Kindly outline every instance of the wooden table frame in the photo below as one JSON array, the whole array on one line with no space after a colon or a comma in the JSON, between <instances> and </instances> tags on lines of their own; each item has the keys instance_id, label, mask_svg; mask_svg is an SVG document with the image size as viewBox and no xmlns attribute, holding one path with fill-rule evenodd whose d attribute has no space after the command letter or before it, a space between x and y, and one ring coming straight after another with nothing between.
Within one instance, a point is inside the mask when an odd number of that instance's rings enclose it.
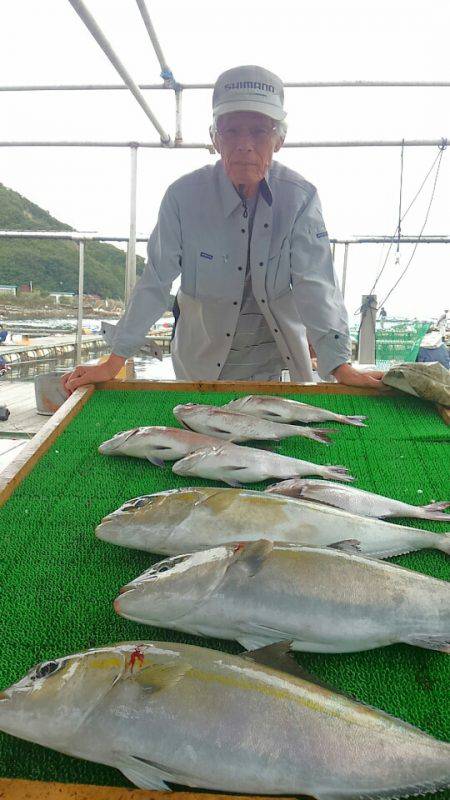
<instances>
[{"instance_id":1,"label":"wooden table frame","mask_svg":"<svg viewBox=\"0 0 450 800\"><path fill-rule=\"evenodd\" d=\"M360 396L379 396L377 391L331 383L310 384L251 382L193 382L173 381L113 380L97 386L88 386L76 390L0 475L0 507L4 504L24 478L28 475L39 460L80 411L95 391L113 390L118 391L133 391L234 392L276 394L342 394ZM209 794L192 792L171 794L135 789L118 788L0 778L0 800L161 800L168 797L174 800L229 800L229 795ZM446 423L450 426L450 409L436 407ZM260 800L253 797L239 798L235 796L235 800ZM390 391L388 395L399 394Z\"/></svg>"}]
</instances>

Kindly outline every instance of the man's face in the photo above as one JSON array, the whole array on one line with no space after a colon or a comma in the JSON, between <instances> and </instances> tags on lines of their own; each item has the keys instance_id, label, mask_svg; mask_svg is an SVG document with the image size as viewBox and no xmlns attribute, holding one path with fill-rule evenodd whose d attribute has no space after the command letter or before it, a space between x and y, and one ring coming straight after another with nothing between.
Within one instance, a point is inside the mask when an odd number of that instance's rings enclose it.
<instances>
[{"instance_id":1,"label":"man's face","mask_svg":"<svg viewBox=\"0 0 450 800\"><path fill-rule=\"evenodd\" d=\"M217 119L217 133L214 139L215 148L221 155L225 170L232 183L237 187L241 185L248 187L256 186L264 178L272 160L273 153L279 151L283 141L275 131L275 121L266 115L253 112L241 111L224 114Z\"/></svg>"}]
</instances>

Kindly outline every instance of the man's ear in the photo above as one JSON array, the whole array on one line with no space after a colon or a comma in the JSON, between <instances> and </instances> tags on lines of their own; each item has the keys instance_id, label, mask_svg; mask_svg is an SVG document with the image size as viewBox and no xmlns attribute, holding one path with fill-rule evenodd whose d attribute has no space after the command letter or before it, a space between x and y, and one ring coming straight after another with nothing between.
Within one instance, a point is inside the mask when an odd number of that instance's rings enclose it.
<instances>
[{"instance_id":1,"label":"man's ear","mask_svg":"<svg viewBox=\"0 0 450 800\"><path fill-rule=\"evenodd\" d=\"M217 136L218 135L214 135L213 130L214 130L212 124L209 129L210 138L214 147L214 148L220 155L220 149L219 140Z\"/></svg>"},{"instance_id":2,"label":"man's ear","mask_svg":"<svg viewBox=\"0 0 450 800\"><path fill-rule=\"evenodd\" d=\"M281 138L279 135L277 138L277 142L274 148L274 152L278 152L280 150L284 143L284 138Z\"/></svg>"}]
</instances>

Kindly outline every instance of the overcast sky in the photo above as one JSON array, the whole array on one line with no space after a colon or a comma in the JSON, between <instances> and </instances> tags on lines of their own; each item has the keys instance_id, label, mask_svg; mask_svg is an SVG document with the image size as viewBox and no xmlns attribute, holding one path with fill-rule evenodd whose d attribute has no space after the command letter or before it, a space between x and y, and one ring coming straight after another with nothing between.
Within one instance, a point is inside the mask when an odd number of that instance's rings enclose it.
<instances>
[{"instance_id":1,"label":"overcast sky","mask_svg":"<svg viewBox=\"0 0 450 800\"><path fill-rule=\"evenodd\" d=\"M368 0L313 0L259 0L212 2L201 0L148 0L147 6L167 60L178 82L213 82L221 71L239 64L260 64L279 74L284 81L366 80L449 81L448 40L450 5L447 0ZM129 222L129 150L98 149L0 148L0 181L79 230L126 235ZM450 139L450 88L287 89L288 141L378 139ZM16 0L0 3L0 84L119 83L119 77L67 0ZM399 198L400 148L283 149L277 158L317 185L330 237L395 233ZM126 91L90 92L0 93L0 140L85 140L156 141L160 138L132 96ZM389 315L437 317L450 299L450 245L420 245L406 276L386 305ZM137 83L158 83L160 68L134 0L86 0L88 7ZM138 233L147 236L154 226L163 192L175 178L217 159L205 150L140 150L138 160ZM346 302L352 319L362 294L369 291L382 260L381 246L359 244L350 249ZM183 129L185 141L207 142L211 116L211 92L198 90L183 93ZM435 198L424 234L449 235L450 183L450 147L443 155ZM435 147L405 148L403 209L407 207L439 151ZM144 94L156 116L173 138L174 130L174 93L150 90ZM419 234L432 191L433 174L403 224L403 234ZM409 259L410 247L402 247L400 266L390 260L379 286L379 300L387 293ZM343 248L336 252L336 269L341 274Z\"/></svg>"}]
</instances>

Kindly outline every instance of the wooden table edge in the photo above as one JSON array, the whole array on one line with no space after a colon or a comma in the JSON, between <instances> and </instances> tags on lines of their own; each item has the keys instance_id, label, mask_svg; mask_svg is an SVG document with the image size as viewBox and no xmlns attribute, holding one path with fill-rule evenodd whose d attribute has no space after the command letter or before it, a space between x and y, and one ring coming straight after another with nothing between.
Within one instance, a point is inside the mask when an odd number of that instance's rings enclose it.
<instances>
[{"instance_id":1,"label":"wooden table edge","mask_svg":"<svg viewBox=\"0 0 450 800\"><path fill-rule=\"evenodd\" d=\"M170 796L170 800L218 800L246 800L265 800L257 796L224 795L220 794L189 792L173 792L169 794L165 792L128 788L54 782L46 782L17 779L0 778L0 800L164 800ZM287 800L287 798L278 798L278 800Z\"/></svg>"}]
</instances>

